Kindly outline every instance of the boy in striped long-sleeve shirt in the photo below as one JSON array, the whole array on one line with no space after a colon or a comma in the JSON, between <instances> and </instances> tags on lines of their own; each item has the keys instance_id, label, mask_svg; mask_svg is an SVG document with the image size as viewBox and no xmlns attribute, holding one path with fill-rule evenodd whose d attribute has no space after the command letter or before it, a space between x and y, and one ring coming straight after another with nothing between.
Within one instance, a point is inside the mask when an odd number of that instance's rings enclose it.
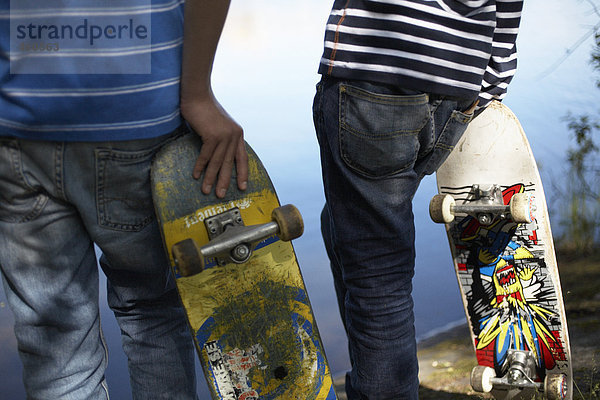
<instances>
[{"instance_id":1,"label":"boy in striped long-sleeve shirt","mask_svg":"<svg viewBox=\"0 0 600 400\"><path fill-rule=\"evenodd\" d=\"M414 270L414 224L411 203L422 177L435 172L451 151L473 117L494 99L502 100L516 69L516 40L523 2L518 0L335 0L326 28L324 50L319 66L322 79L318 85L313 107L315 125L320 147L326 202L321 218L322 233L330 260L340 312L348 338L352 370L346 376L346 389L349 399L416 399L418 395L418 370L411 289Z\"/></svg>"}]
</instances>

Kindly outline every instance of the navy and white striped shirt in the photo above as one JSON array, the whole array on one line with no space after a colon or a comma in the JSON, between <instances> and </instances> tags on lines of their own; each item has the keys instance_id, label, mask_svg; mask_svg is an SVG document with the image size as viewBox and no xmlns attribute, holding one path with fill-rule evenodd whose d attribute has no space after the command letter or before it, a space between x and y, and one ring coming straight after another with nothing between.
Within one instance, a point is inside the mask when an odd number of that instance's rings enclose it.
<instances>
[{"instance_id":1,"label":"navy and white striped shirt","mask_svg":"<svg viewBox=\"0 0 600 400\"><path fill-rule=\"evenodd\" d=\"M326 28L325 39L325 48L319 67L320 74L347 79L366 80L397 85L405 88L468 99L479 97L479 107L483 107L494 99L502 99L516 68L516 41L523 4L523 0L335 0Z\"/></svg>"},{"instance_id":2,"label":"navy and white striped shirt","mask_svg":"<svg viewBox=\"0 0 600 400\"><path fill-rule=\"evenodd\" d=\"M0 3L0 135L40 140L84 141L128 140L160 136L173 130L182 123L179 110L179 94L183 32L183 0L114 0L110 2L100 2L93 0L46 0L42 2L34 0L2 1Z\"/></svg>"}]
</instances>

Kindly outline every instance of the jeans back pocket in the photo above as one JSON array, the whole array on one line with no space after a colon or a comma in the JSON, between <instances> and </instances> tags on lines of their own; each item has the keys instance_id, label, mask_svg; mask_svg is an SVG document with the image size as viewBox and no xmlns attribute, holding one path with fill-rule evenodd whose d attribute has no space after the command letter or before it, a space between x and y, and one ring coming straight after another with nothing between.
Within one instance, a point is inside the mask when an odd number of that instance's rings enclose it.
<instances>
[{"instance_id":1,"label":"jeans back pocket","mask_svg":"<svg viewBox=\"0 0 600 400\"><path fill-rule=\"evenodd\" d=\"M152 201L150 176L151 162L157 149L151 149L140 151L126 151L111 149L96 149L96 170L97 208L99 224L104 227L116 230L127 231L140 231L154 219L154 210Z\"/></svg>"},{"instance_id":2,"label":"jeans back pocket","mask_svg":"<svg viewBox=\"0 0 600 400\"><path fill-rule=\"evenodd\" d=\"M340 85L340 125L339 136L341 157L349 168L367 177L378 178L389 176L403 171L413 166L417 158L419 150L419 139L418 135L430 118L429 99L427 94L405 95L379 94L349 85Z\"/></svg>"}]
</instances>

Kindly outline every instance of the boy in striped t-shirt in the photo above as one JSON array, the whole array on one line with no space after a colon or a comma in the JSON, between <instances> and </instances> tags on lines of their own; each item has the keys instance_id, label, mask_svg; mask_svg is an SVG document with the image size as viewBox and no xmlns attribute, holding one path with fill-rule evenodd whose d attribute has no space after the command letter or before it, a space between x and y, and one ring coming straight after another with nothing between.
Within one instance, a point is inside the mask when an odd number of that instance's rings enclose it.
<instances>
[{"instance_id":1,"label":"boy in striped t-shirt","mask_svg":"<svg viewBox=\"0 0 600 400\"><path fill-rule=\"evenodd\" d=\"M6 1L0 7L0 265L7 299L15 317L15 333L24 370L23 379L28 399L108 399L105 375L108 359L101 329L98 294L98 274L94 243L103 251L100 263L108 282L108 302L118 321L129 368L133 399L196 399L193 345L169 269L153 208L150 187L150 168L152 157L163 144L186 131L183 119L202 137L203 146L193 174L198 179L204 170L203 192L215 191L222 198L231 178L233 163L237 162L239 189L246 188L247 156L240 128L223 109L212 94L210 76L215 52L230 1L206 2L195 0L184 0L114 0L106 3L93 0L26 0Z\"/></svg>"},{"instance_id":2,"label":"boy in striped t-shirt","mask_svg":"<svg viewBox=\"0 0 600 400\"><path fill-rule=\"evenodd\" d=\"M322 233L331 264L339 307L348 338L352 370L346 376L346 390L349 399L416 399L418 395L418 369L411 290L414 271L414 224L411 203L422 177L435 172L451 151L473 117L494 99L502 99L516 69L516 40L523 4L522 0L335 0L326 28L323 55L318 66L322 79L318 85L313 107L315 127L320 146L326 203L321 216Z\"/></svg>"}]
</instances>

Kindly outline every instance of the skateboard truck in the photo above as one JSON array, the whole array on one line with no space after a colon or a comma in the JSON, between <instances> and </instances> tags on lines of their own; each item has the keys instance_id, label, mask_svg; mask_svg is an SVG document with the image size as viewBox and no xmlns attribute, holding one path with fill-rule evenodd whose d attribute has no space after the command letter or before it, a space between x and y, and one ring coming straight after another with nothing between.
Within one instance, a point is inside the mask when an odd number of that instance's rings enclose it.
<instances>
[{"instance_id":1,"label":"skateboard truck","mask_svg":"<svg viewBox=\"0 0 600 400\"><path fill-rule=\"evenodd\" d=\"M278 235L282 241L289 241L303 235L303 223L301 215L294 205L286 205L274 209L271 215L272 221L262 224L245 226L239 208L234 208L206 219L205 224L209 238L209 242L203 246L199 246L193 238L186 239L173 245L172 251L175 262L182 276L190 276L201 272L205 267L205 260L214 258L218 265L222 266L231 262L239 264L247 261L258 243L271 236Z\"/></svg>"},{"instance_id":2,"label":"skateboard truck","mask_svg":"<svg viewBox=\"0 0 600 400\"><path fill-rule=\"evenodd\" d=\"M432 220L437 223L451 223L454 219L456 214L465 214L470 215L477 219L482 225L489 225L498 218L503 219L510 215L514 222L521 223L531 223L535 218L535 213L536 209L534 196L528 193L518 193L513 195L510 201L509 205L505 205L503 200L501 188L497 185L488 185L486 186L474 184L471 188L468 201L463 204L456 204L455 200L452 195L446 194L439 194L434 196L430 203L429 210Z\"/></svg>"},{"instance_id":3,"label":"skateboard truck","mask_svg":"<svg viewBox=\"0 0 600 400\"><path fill-rule=\"evenodd\" d=\"M544 393L547 400L566 400L567 383L565 374L549 374L545 377L544 382L535 382L536 372L535 359L531 351L508 349L507 356L508 370L505 375L501 377L497 377L494 369L490 367L480 365L473 368L471 375L471 385L474 391L488 393L494 389L508 391L530 389L536 390Z\"/></svg>"},{"instance_id":4,"label":"skateboard truck","mask_svg":"<svg viewBox=\"0 0 600 400\"><path fill-rule=\"evenodd\" d=\"M238 208L233 209L209 218L204 221L210 239L209 244L203 246L202 253L207 257L216 257L218 265L225 265L228 261L236 263L242 263L248 260L253 250L253 237L268 237L277 233L278 227L273 222L255 227L246 227L242 219L240 212Z\"/></svg>"}]
</instances>

